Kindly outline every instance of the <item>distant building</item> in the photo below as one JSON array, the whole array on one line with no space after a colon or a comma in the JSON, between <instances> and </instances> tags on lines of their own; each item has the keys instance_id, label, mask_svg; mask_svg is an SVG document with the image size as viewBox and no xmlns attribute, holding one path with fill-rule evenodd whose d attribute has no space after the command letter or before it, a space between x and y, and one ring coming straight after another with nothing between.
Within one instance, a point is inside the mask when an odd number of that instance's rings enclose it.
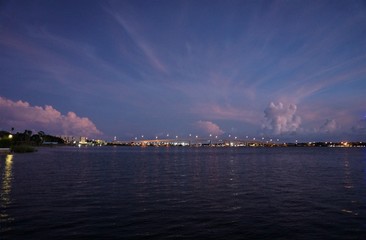
<instances>
[{"instance_id":1,"label":"distant building","mask_svg":"<svg viewBox=\"0 0 366 240\"><path fill-rule=\"evenodd\" d=\"M62 139L63 139L66 144L73 144L76 140L74 136L67 135L63 135L59 137Z\"/></svg>"},{"instance_id":2,"label":"distant building","mask_svg":"<svg viewBox=\"0 0 366 240\"><path fill-rule=\"evenodd\" d=\"M87 137L80 137L79 144L87 144Z\"/></svg>"}]
</instances>

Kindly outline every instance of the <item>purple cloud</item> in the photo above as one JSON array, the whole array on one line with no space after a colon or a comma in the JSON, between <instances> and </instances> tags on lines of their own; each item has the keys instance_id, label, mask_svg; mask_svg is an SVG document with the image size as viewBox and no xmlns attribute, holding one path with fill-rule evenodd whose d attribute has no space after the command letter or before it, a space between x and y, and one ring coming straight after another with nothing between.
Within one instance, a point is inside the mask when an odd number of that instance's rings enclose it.
<instances>
[{"instance_id":1,"label":"purple cloud","mask_svg":"<svg viewBox=\"0 0 366 240\"><path fill-rule=\"evenodd\" d=\"M220 129L220 127L216 124L210 121L200 121L202 120L198 121L195 124L197 128L204 131L205 133L210 134L216 135L220 135L224 133L224 131Z\"/></svg>"},{"instance_id":2,"label":"purple cloud","mask_svg":"<svg viewBox=\"0 0 366 240\"><path fill-rule=\"evenodd\" d=\"M324 124L320 127L320 131L322 132L331 133L329 132L334 132L337 128L337 124L335 120L334 119L328 120L330 119L327 119Z\"/></svg>"},{"instance_id":3,"label":"purple cloud","mask_svg":"<svg viewBox=\"0 0 366 240\"><path fill-rule=\"evenodd\" d=\"M360 120L352 127L352 131L358 134L366 134L366 116L364 119Z\"/></svg>"},{"instance_id":4,"label":"purple cloud","mask_svg":"<svg viewBox=\"0 0 366 240\"><path fill-rule=\"evenodd\" d=\"M22 129L34 129L41 130L55 134L62 135L89 136L96 136L102 134L91 120L85 117L79 117L73 112L68 112L65 116L51 106L47 105L43 107L37 106L32 106L27 102L19 100L20 101L14 101L1 97L0 98L0 112L2 113L0 119L0 124L9 128L13 127L18 130Z\"/></svg>"}]
</instances>

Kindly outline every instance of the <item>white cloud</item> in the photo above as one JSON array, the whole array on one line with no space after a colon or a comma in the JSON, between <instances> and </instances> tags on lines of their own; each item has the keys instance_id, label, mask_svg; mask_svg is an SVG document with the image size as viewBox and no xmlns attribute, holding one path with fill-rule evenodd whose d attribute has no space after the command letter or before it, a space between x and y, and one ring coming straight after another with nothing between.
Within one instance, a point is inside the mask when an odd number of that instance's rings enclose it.
<instances>
[{"instance_id":1,"label":"white cloud","mask_svg":"<svg viewBox=\"0 0 366 240\"><path fill-rule=\"evenodd\" d=\"M197 125L195 126L201 130L205 131L205 133L216 135L220 135L224 133L224 131L220 129L220 127L216 124L210 121L197 121L195 125Z\"/></svg>"},{"instance_id":2,"label":"white cloud","mask_svg":"<svg viewBox=\"0 0 366 240\"><path fill-rule=\"evenodd\" d=\"M279 134L295 132L300 126L301 122L301 118L296 114L297 106L293 104L291 104L286 107L280 102L276 105L275 103L271 102L268 107L264 110L266 121L263 128L273 131L274 134Z\"/></svg>"},{"instance_id":3,"label":"white cloud","mask_svg":"<svg viewBox=\"0 0 366 240\"><path fill-rule=\"evenodd\" d=\"M92 121L87 118L78 116L73 112L68 112L65 116L51 106L47 105L45 107L35 106L31 106L28 102L22 101L13 101L0 96L0 126L9 128L13 127L17 130L21 131L25 129L35 129L40 130L54 134L60 134L80 136L91 136L100 135L101 133Z\"/></svg>"}]
</instances>

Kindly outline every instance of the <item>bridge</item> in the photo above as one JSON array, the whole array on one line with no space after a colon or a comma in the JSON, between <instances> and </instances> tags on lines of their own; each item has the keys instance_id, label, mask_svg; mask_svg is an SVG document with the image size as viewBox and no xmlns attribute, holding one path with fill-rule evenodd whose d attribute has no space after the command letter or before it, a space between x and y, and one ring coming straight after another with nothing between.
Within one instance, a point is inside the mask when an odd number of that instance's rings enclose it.
<instances>
[{"instance_id":1,"label":"bridge","mask_svg":"<svg viewBox=\"0 0 366 240\"><path fill-rule=\"evenodd\" d=\"M145 139L126 141L113 141L112 144L117 145L143 146L226 146L230 147L249 146L265 146L278 145L273 142L265 141L267 142L251 140L245 139L247 140L235 139L219 139L197 138L191 138L187 139L179 138L175 138L173 139Z\"/></svg>"}]
</instances>

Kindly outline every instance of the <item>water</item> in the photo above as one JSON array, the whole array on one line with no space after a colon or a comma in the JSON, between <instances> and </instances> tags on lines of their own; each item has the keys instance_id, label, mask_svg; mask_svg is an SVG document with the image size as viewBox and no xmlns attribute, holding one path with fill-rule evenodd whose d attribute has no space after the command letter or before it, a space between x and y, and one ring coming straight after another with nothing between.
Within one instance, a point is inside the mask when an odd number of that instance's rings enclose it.
<instances>
[{"instance_id":1,"label":"water","mask_svg":"<svg viewBox=\"0 0 366 240\"><path fill-rule=\"evenodd\" d=\"M58 147L39 149L38 153L7 155L0 155L0 233L1 239L366 239L366 149L346 148L168 148L109 147L88 148Z\"/></svg>"}]
</instances>

